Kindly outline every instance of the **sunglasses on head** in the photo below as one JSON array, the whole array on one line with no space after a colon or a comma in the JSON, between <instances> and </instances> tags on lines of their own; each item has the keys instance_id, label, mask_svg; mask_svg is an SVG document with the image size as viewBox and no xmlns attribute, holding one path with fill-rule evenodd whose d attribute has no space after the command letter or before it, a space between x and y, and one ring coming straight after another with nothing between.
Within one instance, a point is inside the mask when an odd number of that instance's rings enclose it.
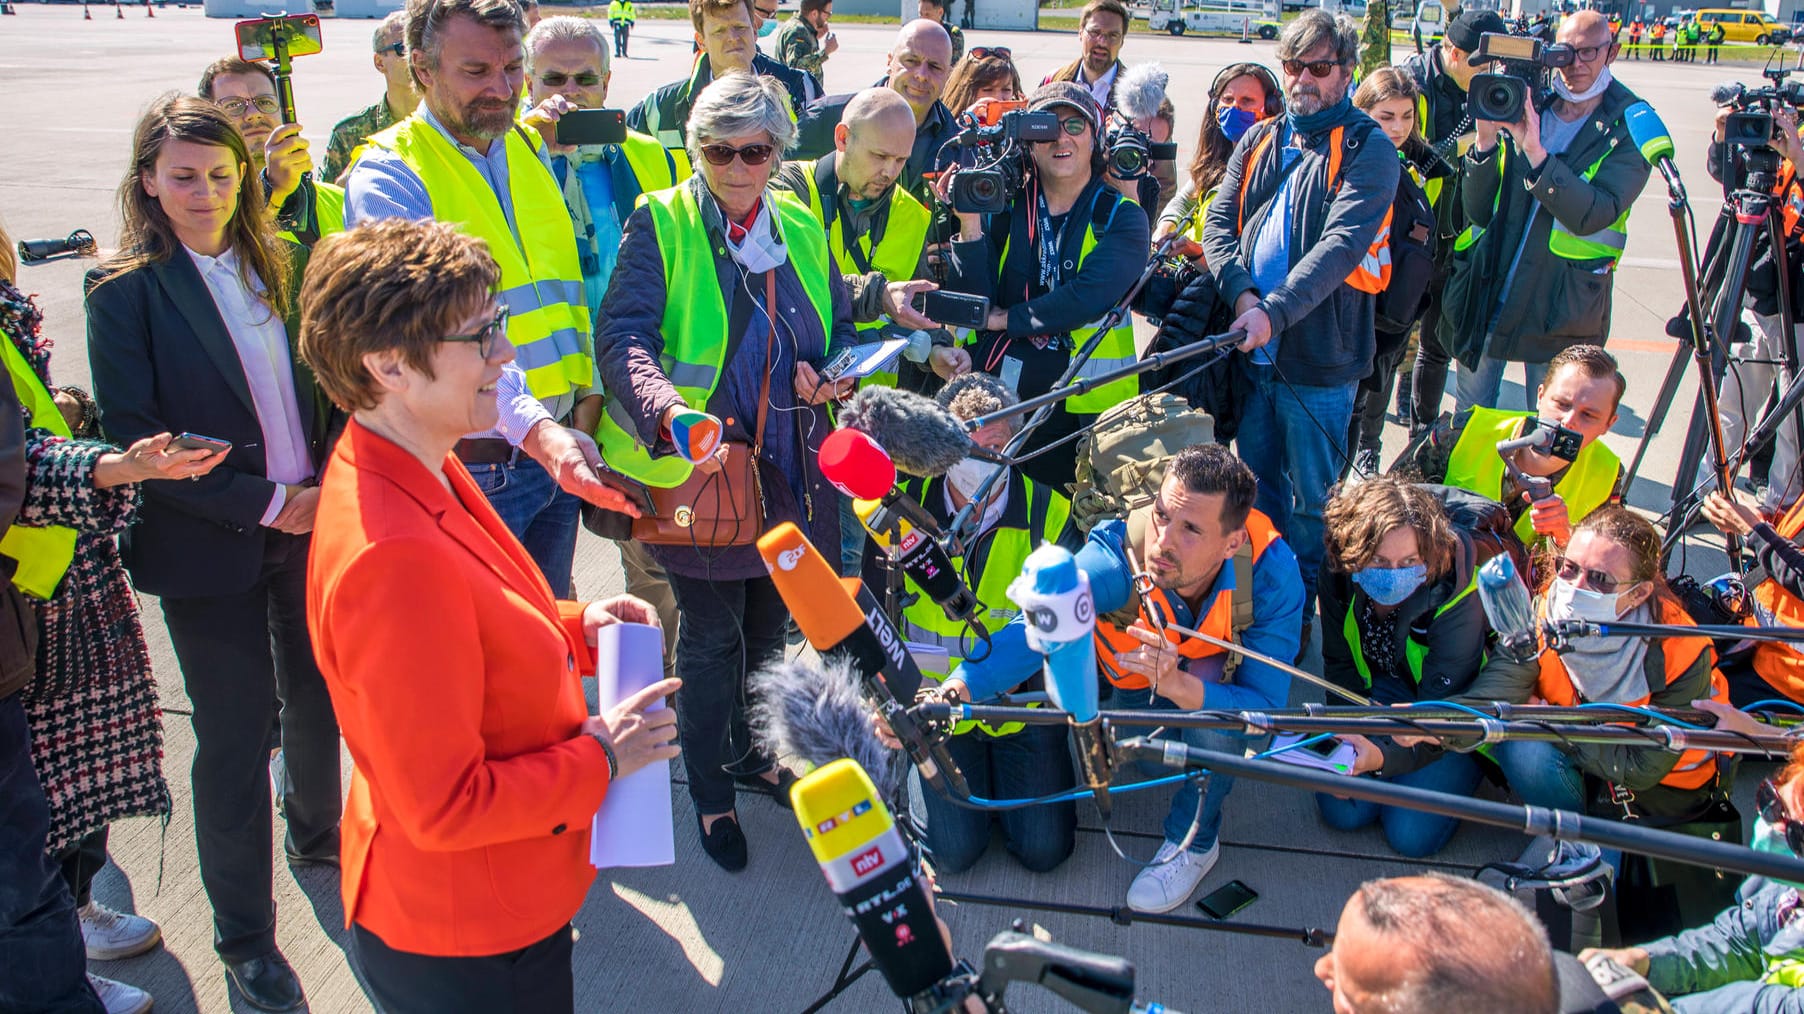
<instances>
[{"instance_id":1,"label":"sunglasses on head","mask_svg":"<svg viewBox=\"0 0 1804 1014\"><path fill-rule=\"evenodd\" d=\"M480 357L487 359L493 352L497 339L505 332L508 315L507 305L499 305L491 320L476 332L469 334L444 336L440 340L444 342L469 343L475 344Z\"/></svg>"},{"instance_id":2,"label":"sunglasses on head","mask_svg":"<svg viewBox=\"0 0 1804 1014\"><path fill-rule=\"evenodd\" d=\"M1300 77L1305 70L1312 76L1319 79L1329 77L1335 69L1342 65L1340 61L1334 60L1320 60L1307 62L1296 60L1286 60L1281 63L1284 70L1290 77Z\"/></svg>"},{"instance_id":3,"label":"sunglasses on head","mask_svg":"<svg viewBox=\"0 0 1804 1014\"><path fill-rule=\"evenodd\" d=\"M1758 815L1776 828L1782 829L1787 845L1794 854L1804 857L1804 824L1789 818L1785 804L1779 793L1777 785L1773 779L1767 778L1758 785L1755 798Z\"/></svg>"},{"instance_id":4,"label":"sunglasses on head","mask_svg":"<svg viewBox=\"0 0 1804 1014\"><path fill-rule=\"evenodd\" d=\"M406 46L404 40L387 45L377 47L374 51L377 55L391 53L398 57L405 55Z\"/></svg>"},{"instance_id":5,"label":"sunglasses on head","mask_svg":"<svg viewBox=\"0 0 1804 1014\"><path fill-rule=\"evenodd\" d=\"M771 157L774 152L774 145L759 143L737 148L723 144L702 145L700 152L709 164L719 167L728 165L737 156L746 166L757 166L765 164Z\"/></svg>"},{"instance_id":6,"label":"sunglasses on head","mask_svg":"<svg viewBox=\"0 0 1804 1014\"><path fill-rule=\"evenodd\" d=\"M968 57L978 60L992 58L1012 61L1012 50L1007 47L975 47L967 51Z\"/></svg>"},{"instance_id":7,"label":"sunglasses on head","mask_svg":"<svg viewBox=\"0 0 1804 1014\"><path fill-rule=\"evenodd\" d=\"M1622 587L1640 583L1634 580L1622 580L1607 572L1594 569L1584 568L1572 560L1562 556L1555 559L1556 574L1560 579L1576 584L1582 576L1585 583L1594 590L1606 594L1613 594Z\"/></svg>"}]
</instances>

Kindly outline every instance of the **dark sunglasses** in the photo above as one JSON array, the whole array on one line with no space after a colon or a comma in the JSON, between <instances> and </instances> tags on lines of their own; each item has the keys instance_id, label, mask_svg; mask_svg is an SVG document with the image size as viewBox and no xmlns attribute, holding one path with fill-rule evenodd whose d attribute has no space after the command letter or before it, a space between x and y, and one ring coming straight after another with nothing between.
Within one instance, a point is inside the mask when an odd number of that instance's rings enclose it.
<instances>
[{"instance_id":1,"label":"dark sunglasses","mask_svg":"<svg viewBox=\"0 0 1804 1014\"><path fill-rule=\"evenodd\" d=\"M500 305L493 318L479 330L471 334L444 336L439 340L445 342L468 343L475 344L480 357L486 360L492 354L497 340L505 331L509 311L506 305Z\"/></svg>"},{"instance_id":2,"label":"dark sunglasses","mask_svg":"<svg viewBox=\"0 0 1804 1014\"><path fill-rule=\"evenodd\" d=\"M1576 583L1582 578L1589 587L1604 594L1612 594L1624 585L1632 585L1640 582L1632 580L1623 581L1604 571L1584 568L1562 556L1555 559L1556 575L1569 583Z\"/></svg>"},{"instance_id":3,"label":"dark sunglasses","mask_svg":"<svg viewBox=\"0 0 1804 1014\"><path fill-rule=\"evenodd\" d=\"M771 157L774 152L774 146L770 144L753 144L738 148L723 144L711 144L700 147L701 153L708 163L716 167L726 166L737 156L746 166L757 166L765 164Z\"/></svg>"},{"instance_id":4,"label":"dark sunglasses","mask_svg":"<svg viewBox=\"0 0 1804 1014\"><path fill-rule=\"evenodd\" d=\"M1804 824L1790 818L1773 779L1769 778L1762 781L1757 788L1755 798L1758 814L1770 824L1783 830L1787 846L1798 856L1804 857Z\"/></svg>"},{"instance_id":5,"label":"dark sunglasses","mask_svg":"<svg viewBox=\"0 0 1804 1014\"><path fill-rule=\"evenodd\" d=\"M1306 71L1315 78L1321 79L1329 77L1337 67L1343 66L1340 61L1332 60L1322 60L1306 62L1295 60L1286 60L1281 63L1285 73L1292 77L1299 77Z\"/></svg>"},{"instance_id":6,"label":"dark sunglasses","mask_svg":"<svg viewBox=\"0 0 1804 1014\"><path fill-rule=\"evenodd\" d=\"M577 87L592 88L601 84L601 76L593 73L583 73L575 75L568 75L561 72L548 72L540 77L540 83L549 88L560 88L573 81Z\"/></svg>"},{"instance_id":7,"label":"dark sunglasses","mask_svg":"<svg viewBox=\"0 0 1804 1014\"><path fill-rule=\"evenodd\" d=\"M378 47L373 51L378 55L386 53L391 53L398 57L403 56L406 50L406 46L404 41Z\"/></svg>"},{"instance_id":8,"label":"dark sunglasses","mask_svg":"<svg viewBox=\"0 0 1804 1014\"><path fill-rule=\"evenodd\" d=\"M1012 61L1012 50L1006 47L975 47L967 51L967 56L975 60L994 58Z\"/></svg>"}]
</instances>

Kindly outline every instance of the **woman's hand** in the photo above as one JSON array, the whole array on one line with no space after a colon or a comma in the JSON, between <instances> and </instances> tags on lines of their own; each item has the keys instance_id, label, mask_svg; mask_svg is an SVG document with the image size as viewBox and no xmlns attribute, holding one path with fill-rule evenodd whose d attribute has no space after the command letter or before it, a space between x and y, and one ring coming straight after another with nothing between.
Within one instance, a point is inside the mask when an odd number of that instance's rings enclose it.
<instances>
[{"instance_id":1,"label":"woman's hand","mask_svg":"<svg viewBox=\"0 0 1804 1014\"><path fill-rule=\"evenodd\" d=\"M1341 741L1353 746L1356 752L1355 760L1349 773L1355 775L1374 773L1382 769L1384 761L1382 750L1368 738L1362 735L1350 734L1338 737Z\"/></svg>"},{"instance_id":2,"label":"woman's hand","mask_svg":"<svg viewBox=\"0 0 1804 1014\"><path fill-rule=\"evenodd\" d=\"M107 452L97 460L93 477L94 488L101 489L153 479L190 479L205 475L226 459L227 451L187 450L169 447L173 437L166 432L138 440L123 452Z\"/></svg>"},{"instance_id":3,"label":"woman's hand","mask_svg":"<svg viewBox=\"0 0 1804 1014\"><path fill-rule=\"evenodd\" d=\"M585 607L582 617L583 632L586 643L593 645L597 643L597 632L600 628L621 622L636 623L661 628L661 622L654 607L646 601L631 595L620 595L608 599L592 601Z\"/></svg>"},{"instance_id":4,"label":"woman's hand","mask_svg":"<svg viewBox=\"0 0 1804 1014\"><path fill-rule=\"evenodd\" d=\"M959 346L935 346L929 354L929 364L934 373L943 380L949 380L972 371L972 363L969 351Z\"/></svg>"},{"instance_id":5,"label":"woman's hand","mask_svg":"<svg viewBox=\"0 0 1804 1014\"><path fill-rule=\"evenodd\" d=\"M812 365L806 362L797 362L793 377L793 383L798 400L808 405L821 405L828 401L847 397L856 389L856 378L847 378L828 384L822 383L818 373Z\"/></svg>"},{"instance_id":6,"label":"woman's hand","mask_svg":"<svg viewBox=\"0 0 1804 1014\"><path fill-rule=\"evenodd\" d=\"M937 328L941 326L914 308L913 303L914 294L937 291L939 285L927 280L911 280L886 283L882 295L883 311L899 326L922 330Z\"/></svg>"},{"instance_id":7,"label":"woman's hand","mask_svg":"<svg viewBox=\"0 0 1804 1014\"><path fill-rule=\"evenodd\" d=\"M582 725L581 732L601 739L611 746L617 766L616 778L624 778L654 763L667 761L680 755L680 749L674 741L677 733L675 709L659 706L665 697L677 691L682 681L676 678L669 678L650 685L620 702L603 714L589 717Z\"/></svg>"},{"instance_id":8,"label":"woman's hand","mask_svg":"<svg viewBox=\"0 0 1804 1014\"><path fill-rule=\"evenodd\" d=\"M1713 728L1718 731L1726 731L1749 735L1767 734L1775 731L1774 727L1762 723L1746 712L1736 708L1730 704L1709 699L1691 701L1692 707L1710 714L1715 717Z\"/></svg>"},{"instance_id":9,"label":"woman's hand","mask_svg":"<svg viewBox=\"0 0 1804 1014\"><path fill-rule=\"evenodd\" d=\"M1764 523L1762 518L1752 509L1736 499L1724 496L1721 492L1713 492L1708 495L1701 508L1707 520L1726 535L1745 537L1750 536L1757 525Z\"/></svg>"}]
</instances>

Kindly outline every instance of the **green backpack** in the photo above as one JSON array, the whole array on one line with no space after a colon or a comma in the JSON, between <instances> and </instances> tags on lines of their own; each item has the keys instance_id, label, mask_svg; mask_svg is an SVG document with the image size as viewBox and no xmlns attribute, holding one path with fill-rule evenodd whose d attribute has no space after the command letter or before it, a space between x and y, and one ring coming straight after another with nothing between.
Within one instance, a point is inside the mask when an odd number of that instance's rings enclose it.
<instances>
[{"instance_id":1,"label":"green backpack","mask_svg":"<svg viewBox=\"0 0 1804 1014\"><path fill-rule=\"evenodd\" d=\"M1071 487L1072 519L1086 535L1096 524L1109 519L1126 519L1132 510L1151 504L1164 477L1167 461L1187 446L1214 441L1213 417L1192 407L1181 397L1169 392L1129 399L1101 415L1092 429L1080 441L1077 457L1075 486Z\"/></svg>"}]
</instances>

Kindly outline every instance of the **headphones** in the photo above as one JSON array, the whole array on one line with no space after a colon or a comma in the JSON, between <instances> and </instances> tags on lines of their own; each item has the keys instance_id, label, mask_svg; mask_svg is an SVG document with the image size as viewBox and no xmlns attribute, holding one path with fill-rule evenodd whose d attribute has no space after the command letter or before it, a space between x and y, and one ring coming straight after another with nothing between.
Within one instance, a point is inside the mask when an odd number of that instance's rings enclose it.
<instances>
[{"instance_id":1,"label":"headphones","mask_svg":"<svg viewBox=\"0 0 1804 1014\"><path fill-rule=\"evenodd\" d=\"M1266 92L1264 119L1284 113L1284 95L1282 87L1275 74L1261 63L1243 62L1229 65L1221 70L1213 80L1208 93L1211 102L1218 101L1220 93L1227 83L1240 76L1253 76L1260 81Z\"/></svg>"}]
</instances>

